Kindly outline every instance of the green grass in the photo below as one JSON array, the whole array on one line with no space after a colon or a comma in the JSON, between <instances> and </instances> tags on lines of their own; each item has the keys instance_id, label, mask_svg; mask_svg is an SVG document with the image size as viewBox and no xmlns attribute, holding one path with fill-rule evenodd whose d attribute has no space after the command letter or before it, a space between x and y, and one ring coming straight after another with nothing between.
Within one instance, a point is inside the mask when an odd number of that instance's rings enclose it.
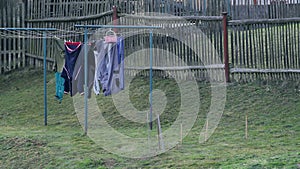
<instances>
[{"instance_id":1,"label":"green grass","mask_svg":"<svg viewBox=\"0 0 300 169\"><path fill-rule=\"evenodd\" d=\"M0 76L0 168L231 168L296 168L300 161L300 125L299 121L300 103L300 93L298 83L286 82L269 83L265 85L259 83L237 84L230 84L227 88L227 99L224 113L217 129L207 142L199 144L199 133L203 126L207 111L209 110L211 93L210 84L198 83L201 106L196 123L181 145L176 147L165 153L151 158L135 159L120 157L105 150L88 137L83 135L83 131L78 121L73 105L72 98L65 96L61 105L54 99L55 87L54 76L52 72L48 72L48 126L43 126L43 73L39 70L25 69ZM98 96L97 100L99 105L104 112L103 115L110 124L117 130L131 136L139 136L147 133L146 124L133 123L121 116L113 105L111 97ZM174 121L178 113L179 103L178 87L173 80L155 78L154 88L164 90L168 101L165 111L161 116L162 130L167 129ZM146 110L149 104L144 98L148 96L148 77L136 77L130 89L131 93L130 98L133 105L140 110ZM245 139L245 113L248 113L248 139Z\"/></svg>"}]
</instances>

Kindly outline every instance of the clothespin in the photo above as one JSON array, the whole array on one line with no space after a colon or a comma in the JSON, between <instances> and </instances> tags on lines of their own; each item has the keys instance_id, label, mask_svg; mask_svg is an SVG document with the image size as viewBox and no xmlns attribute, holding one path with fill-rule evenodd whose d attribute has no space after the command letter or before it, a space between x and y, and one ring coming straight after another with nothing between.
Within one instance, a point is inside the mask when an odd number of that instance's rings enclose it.
<instances>
[{"instance_id":1,"label":"clothespin","mask_svg":"<svg viewBox=\"0 0 300 169\"><path fill-rule=\"evenodd\" d=\"M95 43L95 41L89 41L88 44L89 46L93 46Z\"/></svg>"},{"instance_id":2,"label":"clothespin","mask_svg":"<svg viewBox=\"0 0 300 169\"><path fill-rule=\"evenodd\" d=\"M113 43L117 42L117 36L115 32L111 29L110 30L106 32L106 36L104 38L106 43Z\"/></svg>"}]
</instances>

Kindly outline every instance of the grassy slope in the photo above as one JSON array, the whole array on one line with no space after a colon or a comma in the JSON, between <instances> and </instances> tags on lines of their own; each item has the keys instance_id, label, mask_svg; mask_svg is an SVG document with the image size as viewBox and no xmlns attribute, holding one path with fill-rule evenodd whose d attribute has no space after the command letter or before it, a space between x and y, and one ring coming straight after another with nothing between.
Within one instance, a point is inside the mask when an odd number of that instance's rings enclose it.
<instances>
[{"instance_id":1,"label":"grassy slope","mask_svg":"<svg viewBox=\"0 0 300 169\"><path fill-rule=\"evenodd\" d=\"M49 123L48 127L43 126L43 76L42 71L30 70L24 70L5 75L0 77L0 168L152 168L278 168L296 168L300 161L300 125L299 121L300 103L300 92L295 84L289 83L283 83L263 85L255 84L232 84L227 89L227 100L224 114L217 129L207 143L198 144L199 133L204 123L204 117L210 105L210 89L208 84L199 84L201 99L201 107L197 121L189 134L183 141L182 145L156 157L136 160L119 157L104 150L90 139L82 134L83 132L74 112L74 108L70 97L66 96L62 104L58 104L54 97L55 87L53 75L49 73L48 92L48 119ZM119 130L130 135L138 134L138 128L142 127L146 130L145 125L141 126L130 122L120 117L111 103L111 99L98 96L98 103L105 111L104 115L111 124ZM178 89L175 83L169 80L156 79L154 87L164 90L168 99L166 111L162 116L162 125L163 129L167 128L175 119L173 112L178 108L178 100L176 96ZM149 103L139 101L147 95L148 85L148 80L142 77L134 80L133 88L135 92L131 95L132 102L138 109L145 109ZM244 119L247 112L249 117L249 139L244 139Z\"/></svg>"}]
</instances>

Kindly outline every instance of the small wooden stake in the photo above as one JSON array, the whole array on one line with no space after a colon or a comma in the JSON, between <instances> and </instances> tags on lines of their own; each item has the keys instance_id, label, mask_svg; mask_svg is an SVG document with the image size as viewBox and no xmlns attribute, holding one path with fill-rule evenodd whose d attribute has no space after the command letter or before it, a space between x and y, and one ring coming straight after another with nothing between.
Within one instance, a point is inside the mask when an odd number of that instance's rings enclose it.
<instances>
[{"instance_id":1,"label":"small wooden stake","mask_svg":"<svg viewBox=\"0 0 300 169\"><path fill-rule=\"evenodd\" d=\"M249 138L248 137L248 116L246 112L245 121L245 139Z\"/></svg>"},{"instance_id":2,"label":"small wooden stake","mask_svg":"<svg viewBox=\"0 0 300 169\"><path fill-rule=\"evenodd\" d=\"M206 142L208 138L207 139L208 135L208 119L206 120L206 124L205 137L205 142Z\"/></svg>"},{"instance_id":3,"label":"small wooden stake","mask_svg":"<svg viewBox=\"0 0 300 169\"><path fill-rule=\"evenodd\" d=\"M180 127L180 143L182 146L183 138L183 126L181 122Z\"/></svg>"},{"instance_id":4,"label":"small wooden stake","mask_svg":"<svg viewBox=\"0 0 300 169\"><path fill-rule=\"evenodd\" d=\"M159 142L158 140L159 148L159 149L165 151L164 144L163 140L161 127L159 113L157 116L158 133L158 138Z\"/></svg>"},{"instance_id":5,"label":"small wooden stake","mask_svg":"<svg viewBox=\"0 0 300 169\"><path fill-rule=\"evenodd\" d=\"M157 127L157 132L158 146L159 150L161 150L162 149L161 144L160 133L161 135L160 130L159 122L158 120Z\"/></svg>"}]
</instances>

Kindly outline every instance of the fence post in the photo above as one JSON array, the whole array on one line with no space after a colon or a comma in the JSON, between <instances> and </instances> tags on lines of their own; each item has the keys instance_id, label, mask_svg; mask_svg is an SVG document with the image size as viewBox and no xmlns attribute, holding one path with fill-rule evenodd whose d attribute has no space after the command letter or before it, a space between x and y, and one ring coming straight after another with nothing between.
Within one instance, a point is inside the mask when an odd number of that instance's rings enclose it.
<instances>
[{"instance_id":1,"label":"fence post","mask_svg":"<svg viewBox=\"0 0 300 169\"><path fill-rule=\"evenodd\" d=\"M116 6L111 7L113 8L113 19L112 17L113 21L113 25L118 25L118 21L117 8ZM114 28L114 32L118 33L117 32L117 28Z\"/></svg>"},{"instance_id":2,"label":"fence post","mask_svg":"<svg viewBox=\"0 0 300 169\"><path fill-rule=\"evenodd\" d=\"M224 45L224 58L225 74L226 82L230 82L229 71L229 64L228 47L228 36L227 19L227 12L224 12L222 13L223 17L223 29L224 43L223 41Z\"/></svg>"}]
</instances>

